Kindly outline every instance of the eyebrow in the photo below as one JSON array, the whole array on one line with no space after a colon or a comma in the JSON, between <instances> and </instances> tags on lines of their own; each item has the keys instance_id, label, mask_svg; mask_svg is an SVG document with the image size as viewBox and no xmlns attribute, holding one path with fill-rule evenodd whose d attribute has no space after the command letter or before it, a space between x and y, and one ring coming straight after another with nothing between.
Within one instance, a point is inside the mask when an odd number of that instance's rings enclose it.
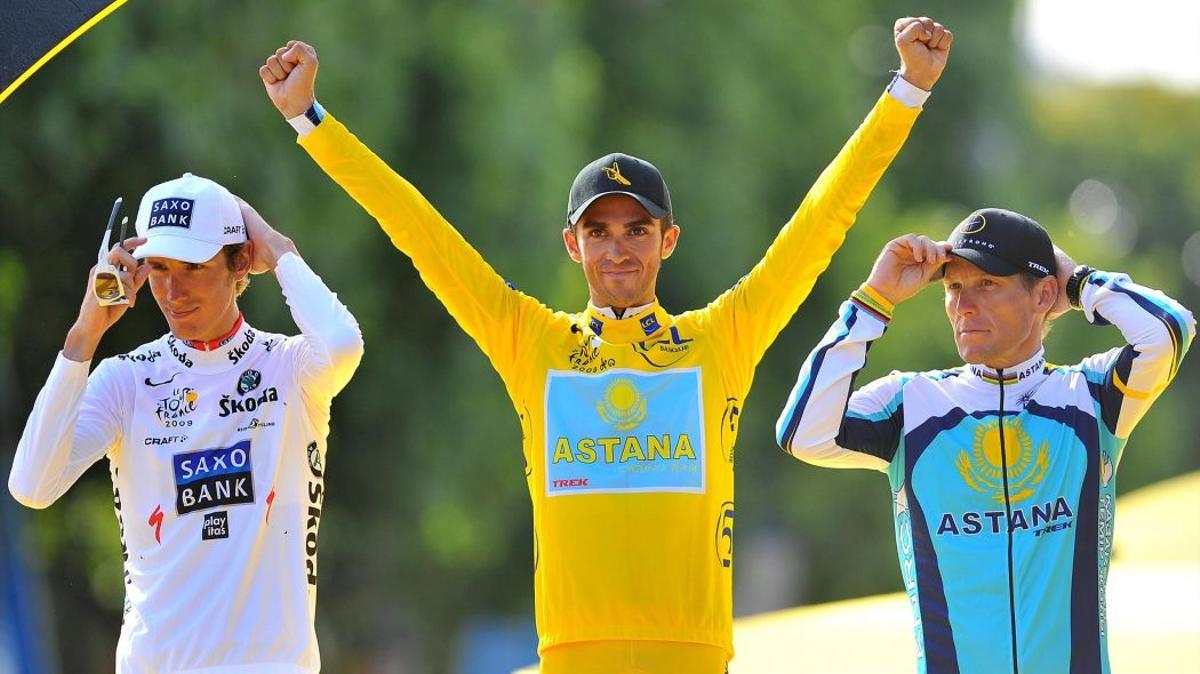
<instances>
[{"instance_id":1,"label":"eyebrow","mask_svg":"<svg viewBox=\"0 0 1200 674\"><path fill-rule=\"evenodd\" d=\"M610 226L610 223L599 220L586 220L580 224L584 229L593 228L601 228ZM653 221L649 218L640 218L640 219L625 223L623 226L627 229L638 226L648 226L653 225Z\"/></svg>"}]
</instances>

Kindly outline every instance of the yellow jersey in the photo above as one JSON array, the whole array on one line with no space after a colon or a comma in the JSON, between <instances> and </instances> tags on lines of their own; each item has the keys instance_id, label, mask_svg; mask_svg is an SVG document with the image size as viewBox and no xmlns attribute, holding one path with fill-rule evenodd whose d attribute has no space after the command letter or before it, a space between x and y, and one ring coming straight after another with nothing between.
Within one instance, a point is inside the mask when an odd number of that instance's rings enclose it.
<instances>
[{"instance_id":1,"label":"yellow jersey","mask_svg":"<svg viewBox=\"0 0 1200 674\"><path fill-rule=\"evenodd\" d=\"M703 308L674 315L656 302L635 314L614 320L589 306L579 314L554 311L507 284L413 186L394 172L331 115L298 141L326 173L377 220L397 248L410 257L423 280L482 349L502 378L521 421L535 532L535 602L540 651L562 643L603 640L656 640L710 644L732 654L732 556L734 517L734 448L743 404L761 356L810 291L881 176L903 144L919 112L884 94L848 143L821 176L763 258L741 281Z\"/></svg>"}]
</instances>

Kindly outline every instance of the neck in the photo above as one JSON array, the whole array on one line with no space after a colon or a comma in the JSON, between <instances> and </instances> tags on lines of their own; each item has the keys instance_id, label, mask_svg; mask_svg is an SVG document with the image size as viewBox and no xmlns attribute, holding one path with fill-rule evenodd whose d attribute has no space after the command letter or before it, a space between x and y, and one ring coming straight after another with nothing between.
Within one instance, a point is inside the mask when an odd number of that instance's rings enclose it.
<instances>
[{"instance_id":1,"label":"neck","mask_svg":"<svg viewBox=\"0 0 1200 674\"><path fill-rule=\"evenodd\" d=\"M229 340L240 328L244 321L242 314L234 308L235 313L232 320L223 321L221 324L227 326L225 329L217 334L201 339L184 339L180 338L180 341L193 348L203 351L211 351L217 349Z\"/></svg>"}]
</instances>

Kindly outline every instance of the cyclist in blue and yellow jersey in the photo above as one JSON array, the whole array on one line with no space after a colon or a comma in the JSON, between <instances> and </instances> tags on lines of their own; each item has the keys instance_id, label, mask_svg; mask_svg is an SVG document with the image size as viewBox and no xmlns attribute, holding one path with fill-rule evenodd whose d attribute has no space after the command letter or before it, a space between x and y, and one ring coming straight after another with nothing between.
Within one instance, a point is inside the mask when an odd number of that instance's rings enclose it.
<instances>
[{"instance_id":1,"label":"cyclist in blue and yellow jersey","mask_svg":"<svg viewBox=\"0 0 1200 674\"><path fill-rule=\"evenodd\" d=\"M1105 588L1112 543L1117 468L1130 432L1174 376L1195 334L1195 320L1187 310L1160 292L1134 284L1127 275L1078 266L1052 244L1047 232L1031 218L993 207L971 213L944 243L909 234L886 245L866 282L842 306L837 320L807 360L777 427L780 445L796 457L820 466L876 469L889 475L902 577L912 607L919 673L1023 674L1108 672ZM895 305L911 297L944 270L945 308L963 367L925 372L894 372L850 393L871 344L885 333ZM1127 343L1068 367L1047 364L1042 343L1046 322L1072 309L1081 310L1090 324L1116 326Z\"/></svg>"},{"instance_id":2,"label":"cyclist in blue and yellow jersey","mask_svg":"<svg viewBox=\"0 0 1200 674\"><path fill-rule=\"evenodd\" d=\"M819 179L765 256L741 282L702 309L673 315L657 302L655 288L660 265L674 251L679 235L664 178L651 163L618 152L585 165L572 185L563 239L568 255L583 266L591 301L578 313L555 312L507 284L413 186L394 172L317 103L313 92L318 61L310 45L289 41L259 70L271 100L300 133L299 142L327 174L378 220L397 248L410 257L423 279L498 370L521 420L538 552L535 558L536 617L543 672L720 673L732 655L731 567L734 506L733 451L741 405L749 390L757 362L812 288L872 190L905 141L925 99L944 68L953 35L930 19L901 19L894 29L902 69L858 130Z\"/></svg>"}]
</instances>

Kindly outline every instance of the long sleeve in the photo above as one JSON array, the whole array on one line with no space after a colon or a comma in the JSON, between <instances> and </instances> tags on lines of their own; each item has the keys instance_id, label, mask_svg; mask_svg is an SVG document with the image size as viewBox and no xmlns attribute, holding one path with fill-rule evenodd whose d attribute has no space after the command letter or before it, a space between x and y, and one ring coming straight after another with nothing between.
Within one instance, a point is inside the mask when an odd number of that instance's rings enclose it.
<instances>
[{"instance_id":1,"label":"long sleeve","mask_svg":"<svg viewBox=\"0 0 1200 674\"><path fill-rule=\"evenodd\" d=\"M513 289L424 197L418 190L384 163L331 115L326 115L321 124L298 141L324 171L377 221L396 247L410 258L423 280L467 333L476 341L501 373L511 372L517 359L516 344L523 311L543 307L531 298Z\"/></svg>"},{"instance_id":2,"label":"long sleeve","mask_svg":"<svg viewBox=\"0 0 1200 674\"><path fill-rule=\"evenodd\" d=\"M866 285L841 306L838 318L803 364L796 384L775 427L778 444L791 455L812 464L829 467L886 470L897 449L902 426L901 389L909 375L895 373L875 381L850 395L855 379L866 363L866 355L871 343L883 335L890 320L893 307Z\"/></svg>"},{"instance_id":3,"label":"long sleeve","mask_svg":"<svg viewBox=\"0 0 1200 674\"><path fill-rule=\"evenodd\" d=\"M718 298L708 307L715 322L726 327L738 357L747 360L739 365L752 369L810 292L817 278L827 267L872 191L905 142L920 110L906 106L889 93L884 93L851 138L814 184L791 219L783 228L762 259L743 280Z\"/></svg>"},{"instance_id":4,"label":"long sleeve","mask_svg":"<svg viewBox=\"0 0 1200 674\"><path fill-rule=\"evenodd\" d=\"M69 360L60 353L45 385L39 394L18 445L9 479L9 490L17 501L31 508L46 508L64 494L81 474L120 440L124 426L121 410L127 408L127 393L117 380L120 375L112 361L105 361L88 377L89 362L81 363Z\"/></svg>"},{"instance_id":5,"label":"long sleeve","mask_svg":"<svg viewBox=\"0 0 1200 674\"><path fill-rule=\"evenodd\" d=\"M278 261L275 271L294 320L301 332L296 353L297 378L304 391L317 393L325 400L332 399L349 381L362 359L364 348L361 332L355 318L338 298L297 254L287 253Z\"/></svg>"},{"instance_id":6,"label":"long sleeve","mask_svg":"<svg viewBox=\"0 0 1200 674\"><path fill-rule=\"evenodd\" d=\"M1145 413L1174 377L1195 335L1196 325L1192 313L1159 291L1137 285L1125 274L1097 271L1091 274L1081 292L1081 304L1088 321L1095 325L1116 325L1128 345L1085 359L1083 369L1099 389L1099 399L1104 426L1117 438L1126 439Z\"/></svg>"}]
</instances>

